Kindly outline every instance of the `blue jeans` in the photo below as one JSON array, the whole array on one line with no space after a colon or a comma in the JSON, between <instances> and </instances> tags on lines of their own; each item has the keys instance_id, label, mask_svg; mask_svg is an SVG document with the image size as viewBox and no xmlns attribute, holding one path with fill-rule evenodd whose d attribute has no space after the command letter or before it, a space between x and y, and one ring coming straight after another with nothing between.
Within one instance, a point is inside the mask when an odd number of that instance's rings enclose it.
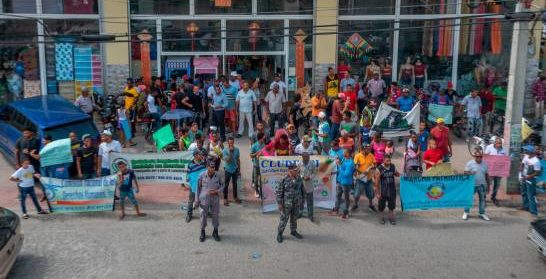
<instances>
[{"instance_id":1,"label":"blue jeans","mask_svg":"<svg viewBox=\"0 0 546 279\"><path fill-rule=\"evenodd\" d=\"M120 203L121 207L123 207L125 202L126 197L134 206L138 205L138 203L134 195L133 189L132 189L128 191L120 191Z\"/></svg>"},{"instance_id":2,"label":"blue jeans","mask_svg":"<svg viewBox=\"0 0 546 279\"><path fill-rule=\"evenodd\" d=\"M37 211L41 213L42 209L38 201L34 188L34 186L30 187L18 187L20 192L20 204L23 214L27 214L27 210L25 202L26 200L27 195L29 195Z\"/></svg>"},{"instance_id":3,"label":"blue jeans","mask_svg":"<svg viewBox=\"0 0 546 279\"><path fill-rule=\"evenodd\" d=\"M474 193L477 193L478 195L479 201L478 206L479 210L479 214L485 214L485 208L486 204L485 202L486 194L486 190L485 185L478 185L474 187ZM470 208L466 208L465 207L464 212L468 213L470 212Z\"/></svg>"},{"instance_id":4,"label":"blue jeans","mask_svg":"<svg viewBox=\"0 0 546 279\"><path fill-rule=\"evenodd\" d=\"M491 197L492 200L495 200L499 189L500 188L500 184L502 177L491 177L493 182L493 187Z\"/></svg>"},{"instance_id":5,"label":"blue jeans","mask_svg":"<svg viewBox=\"0 0 546 279\"><path fill-rule=\"evenodd\" d=\"M330 132L330 139L333 140L338 138L339 134L340 124L338 123L333 123L332 121Z\"/></svg>"},{"instance_id":6,"label":"blue jeans","mask_svg":"<svg viewBox=\"0 0 546 279\"><path fill-rule=\"evenodd\" d=\"M482 130L483 122L481 118L470 118L469 116L468 121L468 135L469 137L478 136L481 132Z\"/></svg>"},{"instance_id":7,"label":"blue jeans","mask_svg":"<svg viewBox=\"0 0 546 279\"><path fill-rule=\"evenodd\" d=\"M364 192L369 201L369 205L373 205L374 191L372 183L372 181L363 182L363 181L357 179L355 182L355 186L354 197L355 206L358 206L358 204L361 194Z\"/></svg>"},{"instance_id":8,"label":"blue jeans","mask_svg":"<svg viewBox=\"0 0 546 279\"><path fill-rule=\"evenodd\" d=\"M523 207L527 209L531 214L536 216L538 213L537 209L536 194L536 182L535 178L530 180L525 180L520 183L520 190L522 197Z\"/></svg>"}]
</instances>

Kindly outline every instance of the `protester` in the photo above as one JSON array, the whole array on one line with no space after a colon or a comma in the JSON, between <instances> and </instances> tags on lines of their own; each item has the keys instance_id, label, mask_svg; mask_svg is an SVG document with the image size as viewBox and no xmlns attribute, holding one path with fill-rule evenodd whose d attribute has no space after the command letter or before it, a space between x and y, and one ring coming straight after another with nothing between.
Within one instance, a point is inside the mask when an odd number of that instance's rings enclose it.
<instances>
[{"instance_id":1,"label":"protester","mask_svg":"<svg viewBox=\"0 0 546 279\"><path fill-rule=\"evenodd\" d=\"M417 134L411 130L410 137L407 142L404 157L404 172L406 175L410 174L412 175L416 173L420 173L422 171L421 162L421 147L418 141Z\"/></svg>"},{"instance_id":2,"label":"protester","mask_svg":"<svg viewBox=\"0 0 546 279\"><path fill-rule=\"evenodd\" d=\"M119 171L117 174L118 176L118 181L117 183L119 187L120 203L121 213L119 217L120 220L123 220L125 216L125 206L124 206L126 197L134 206L135 210L138 217L142 217L146 215L140 211L139 205L135 197L135 194L139 193L139 186L137 181L136 176L133 170L128 168L124 160L117 163ZM133 189L133 182L135 186Z\"/></svg>"},{"instance_id":3,"label":"protester","mask_svg":"<svg viewBox=\"0 0 546 279\"><path fill-rule=\"evenodd\" d=\"M312 118L311 119L311 126L315 128L318 127L319 119L319 113L321 112L325 112L328 106L327 100L324 97L324 92L320 90L318 90L316 95L311 98L311 105L312 109L311 114Z\"/></svg>"},{"instance_id":4,"label":"protester","mask_svg":"<svg viewBox=\"0 0 546 279\"><path fill-rule=\"evenodd\" d=\"M411 111L415 103L415 101L413 97L409 96L409 89L405 88L402 90L402 94L396 101L397 106L400 111L407 112Z\"/></svg>"},{"instance_id":5,"label":"protester","mask_svg":"<svg viewBox=\"0 0 546 279\"><path fill-rule=\"evenodd\" d=\"M254 135L251 138L250 136L251 144L255 143L258 139L257 138L257 134L259 133L263 133L264 135L268 135L267 134L265 130L265 126L263 121L259 120L258 120L256 124ZM267 139L268 141L268 138Z\"/></svg>"},{"instance_id":6,"label":"protester","mask_svg":"<svg viewBox=\"0 0 546 279\"><path fill-rule=\"evenodd\" d=\"M279 84L274 84L272 90L268 92L265 98L265 104L266 110L269 115L270 137L273 137L275 133L275 122L279 123L278 124L278 128L282 128L284 125L284 118L283 114L284 110L284 106L287 100L284 96L279 90Z\"/></svg>"},{"instance_id":7,"label":"protester","mask_svg":"<svg viewBox=\"0 0 546 279\"><path fill-rule=\"evenodd\" d=\"M277 243L283 243L283 233L289 218L290 220L290 225L291 235L298 239L304 238L297 232L297 220L300 215L301 202L305 199L305 191L302 178L298 174L298 170L296 164L288 164L288 175L283 178L276 189L276 200L280 214L280 219L277 232Z\"/></svg>"},{"instance_id":8,"label":"protester","mask_svg":"<svg viewBox=\"0 0 546 279\"><path fill-rule=\"evenodd\" d=\"M423 152L427 150L428 139L429 139L430 134L427 128L426 127L426 123L422 121L421 120L419 127L418 142L420 147L420 151Z\"/></svg>"},{"instance_id":9,"label":"protester","mask_svg":"<svg viewBox=\"0 0 546 279\"><path fill-rule=\"evenodd\" d=\"M371 148L377 165L381 165L383 162L385 155L386 144L385 143L382 139L382 134L381 132L377 132L373 134L373 139L371 143Z\"/></svg>"},{"instance_id":10,"label":"protester","mask_svg":"<svg viewBox=\"0 0 546 279\"><path fill-rule=\"evenodd\" d=\"M484 155L498 156L504 156L508 154L506 152L502 145L502 139L498 137L496 137L494 143L490 144L485 149ZM499 206L499 202L496 197L499 189L501 180L503 178L496 176L491 176L492 180L493 187L491 197L491 201L497 206Z\"/></svg>"},{"instance_id":11,"label":"protester","mask_svg":"<svg viewBox=\"0 0 546 279\"><path fill-rule=\"evenodd\" d=\"M220 135L223 142L226 134L225 127L225 109L228 105L227 99L222 90L218 85L214 89L214 93L212 96L212 101L209 105L213 110L213 121L220 131Z\"/></svg>"},{"instance_id":12,"label":"protester","mask_svg":"<svg viewBox=\"0 0 546 279\"><path fill-rule=\"evenodd\" d=\"M335 139L330 142L330 147L327 154L330 159L334 160L338 159L336 160L342 161L344 156L344 152L343 149L340 148L339 141L338 139Z\"/></svg>"},{"instance_id":13,"label":"protester","mask_svg":"<svg viewBox=\"0 0 546 279\"><path fill-rule=\"evenodd\" d=\"M351 153L352 154L355 150L355 143L353 139L353 138L350 137L348 132L345 130L341 130L341 136L339 139L339 144L340 148L349 150Z\"/></svg>"},{"instance_id":14,"label":"protester","mask_svg":"<svg viewBox=\"0 0 546 279\"><path fill-rule=\"evenodd\" d=\"M323 154L327 154L329 149L330 138L329 134L331 129L329 124L327 120L326 119L326 115L322 110L318 115L319 120L318 127L316 130L315 134L317 139L315 140L318 142L319 146L320 149Z\"/></svg>"},{"instance_id":15,"label":"protester","mask_svg":"<svg viewBox=\"0 0 546 279\"><path fill-rule=\"evenodd\" d=\"M288 139L289 143L290 155L294 155L296 146L300 144L300 139L298 135L298 132L295 126L296 125L290 124L288 126L287 124Z\"/></svg>"},{"instance_id":16,"label":"protester","mask_svg":"<svg viewBox=\"0 0 546 279\"><path fill-rule=\"evenodd\" d=\"M384 100L384 90L386 89L386 85L384 81L380 78L380 76L379 72L374 72L373 75L373 79L369 80L367 83L367 88L371 98L382 100Z\"/></svg>"},{"instance_id":17,"label":"protester","mask_svg":"<svg viewBox=\"0 0 546 279\"><path fill-rule=\"evenodd\" d=\"M372 177L373 179L373 172L376 166L374 157L371 153L371 148L369 144L364 144L361 148L359 153L354 156L355 172L355 177L354 204L350 211L356 211L359 206L359 202L361 194L364 193L368 199L368 206L371 210L375 212L377 211L373 203L374 193Z\"/></svg>"},{"instance_id":18,"label":"protester","mask_svg":"<svg viewBox=\"0 0 546 279\"><path fill-rule=\"evenodd\" d=\"M353 186L353 176L355 168L354 162L351 157L351 151L348 149L344 149L343 154L343 158L340 162L338 169L338 173L340 185L338 185L336 193L336 200L334 208L331 213L337 215L340 209L342 194L344 197L344 205L343 210L342 219L347 219L348 217L350 202L350 191Z\"/></svg>"},{"instance_id":19,"label":"protester","mask_svg":"<svg viewBox=\"0 0 546 279\"><path fill-rule=\"evenodd\" d=\"M95 103L93 96L89 94L89 89L86 87L82 87L81 90L81 95L75 100L74 105L79 108L93 119L93 113L95 109L99 109L99 108Z\"/></svg>"},{"instance_id":20,"label":"protester","mask_svg":"<svg viewBox=\"0 0 546 279\"><path fill-rule=\"evenodd\" d=\"M257 123L258 120L259 121L262 121L262 108L263 100L265 96L263 96L260 90L260 83L258 77L256 80L252 82L251 90L255 93L256 99L257 100L256 105L256 112L257 120L255 122L253 117L253 123Z\"/></svg>"},{"instance_id":21,"label":"protester","mask_svg":"<svg viewBox=\"0 0 546 279\"><path fill-rule=\"evenodd\" d=\"M189 135L189 129L186 127L181 127L179 130L179 136L178 141L179 151L184 151L188 150L189 147L192 142L192 141Z\"/></svg>"},{"instance_id":22,"label":"protester","mask_svg":"<svg viewBox=\"0 0 546 279\"><path fill-rule=\"evenodd\" d=\"M520 191L522 196L523 210L530 212L531 216L537 217L538 215L536 195L536 177L540 175L542 169L540 161L537 156L536 148L531 145L527 145L523 147L525 155L522 160L519 177L520 177Z\"/></svg>"},{"instance_id":23,"label":"protester","mask_svg":"<svg viewBox=\"0 0 546 279\"><path fill-rule=\"evenodd\" d=\"M427 170L436 165L443 163L444 156L444 152L440 149L439 149L437 145L437 141L434 139L430 139L428 143L428 148L423 154L423 162L425 163L426 167Z\"/></svg>"},{"instance_id":24,"label":"protester","mask_svg":"<svg viewBox=\"0 0 546 279\"><path fill-rule=\"evenodd\" d=\"M317 167L315 163L310 161L310 153L306 152L301 153L302 159L298 164L298 168L300 172L301 179L303 180L303 185L305 192L305 201L307 208L307 213L308 219L312 222L314 222L314 191L313 182L314 178L317 173ZM301 207L302 212L304 208L302 200Z\"/></svg>"},{"instance_id":25,"label":"protester","mask_svg":"<svg viewBox=\"0 0 546 279\"><path fill-rule=\"evenodd\" d=\"M204 242L206 238L205 230L207 223L207 216L210 212L212 216L213 232L212 237L217 241L221 241L218 232L219 222L220 200L219 195L221 192L225 192L225 187L224 180L220 173L216 169L216 164L213 162L207 162L207 171L202 173L199 178L198 182L196 207L200 207L200 219L201 223L200 228L200 242Z\"/></svg>"},{"instance_id":26,"label":"protester","mask_svg":"<svg viewBox=\"0 0 546 279\"><path fill-rule=\"evenodd\" d=\"M236 109L236 96L238 92L238 88L237 88L230 83L230 81L226 80L222 89L226 100L225 113L225 118L228 123L232 134L236 134L236 122L237 118Z\"/></svg>"},{"instance_id":27,"label":"protester","mask_svg":"<svg viewBox=\"0 0 546 279\"><path fill-rule=\"evenodd\" d=\"M230 179L232 184L232 192L233 198L235 203L240 204L241 200L238 197L238 188L237 190L238 177L240 174L240 165L241 167L240 158L240 153L238 148L234 146L234 137L229 137L227 142L228 148L224 149L222 153L222 159L224 163L225 180L224 197L224 205L229 207L228 195Z\"/></svg>"},{"instance_id":28,"label":"protester","mask_svg":"<svg viewBox=\"0 0 546 279\"><path fill-rule=\"evenodd\" d=\"M118 127L119 127L120 141L124 149L126 146L126 142L128 142L130 146L134 146L137 144L132 141L133 135L133 134L131 130L129 119L130 119L130 111L125 108L124 103L125 102L122 102L121 107L117 109Z\"/></svg>"},{"instance_id":29,"label":"protester","mask_svg":"<svg viewBox=\"0 0 546 279\"><path fill-rule=\"evenodd\" d=\"M256 107L257 99L254 92L250 88L248 82L243 82L243 88L237 93L236 100L236 107L238 112L239 120L239 127L237 136L235 136L239 138L243 136L244 128L245 118L248 125L248 132L250 138L254 133L253 114L257 111Z\"/></svg>"},{"instance_id":30,"label":"protester","mask_svg":"<svg viewBox=\"0 0 546 279\"><path fill-rule=\"evenodd\" d=\"M17 140L15 144L15 154L16 164L15 166L17 169L21 167L23 160L28 159L31 165L33 166L34 170L40 170L40 161L32 156L32 154L38 154L40 148L40 144L39 140L35 136L34 132L31 128L27 127L22 130L22 137Z\"/></svg>"},{"instance_id":31,"label":"protester","mask_svg":"<svg viewBox=\"0 0 546 279\"><path fill-rule=\"evenodd\" d=\"M339 134L340 124L343 117L343 113L347 110L346 102L345 104L346 97L343 93L339 93L338 97L333 103L331 113L331 122L330 137L331 139L338 138Z\"/></svg>"},{"instance_id":32,"label":"protester","mask_svg":"<svg viewBox=\"0 0 546 279\"><path fill-rule=\"evenodd\" d=\"M282 94L285 100L289 99L288 98L288 95L287 86L285 82L281 80L281 74L279 73L275 73L274 76L274 80L270 85L269 89L272 90L277 86L278 86L279 90Z\"/></svg>"},{"instance_id":33,"label":"protester","mask_svg":"<svg viewBox=\"0 0 546 279\"><path fill-rule=\"evenodd\" d=\"M122 149L121 144L117 140L113 140L111 132L106 129L101 135L101 143L98 149L98 164L100 167L97 172L97 176L107 176L111 174L111 162L110 157L112 152L121 153Z\"/></svg>"},{"instance_id":34,"label":"protester","mask_svg":"<svg viewBox=\"0 0 546 279\"><path fill-rule=\"evenodd\" d=\"M430 134L431 138L435 139L438 149L442 150L444 158L444 162L449 162L450 158L452 155L452 144L449 132L449 128L444 125L445 122L443 118L437 118L435 127L431 129Z\"/></svg>"},{"instance_id":35,"label":"protester","mask_svg":"<svg viewBox=\"0 0 546 279\"><path fill-rule=\"evenodd\" d=\"M349 137L353 139L357 138L359 134L358 131L357 123L351 120L352 116L351 112L347 111L344 111L342 120L340 123L340 134L342 130L343 131L346 131Z\"/></svg>"},{"instance_id":36,"label":"protester","mask_svg":"<svg viewBox=\"0 0 546 279\"><path fill-rule=\"evenodd\" d=\"M206 110L205 98L204 94L199 86L196 85L192 87L192 93L189 94L189 101L191 106L190 107L194 115L193 120L194 121L198 123L202 128L206 119L204 119L206 114L205 110Z\"/></svg>"},{"instance_id":37,"label":"protester","mask_svg":"<svg viewBox=\"0 0 546 279\"><path fill-rule=\"evenodd\" d=\"M328 67L328 74L325 78L324 85L325 90L326 88L326 96L331 99L331 98L335 98L338 96L339 90L340 81L338 75L337 75L332 67Z\"/></svg>"},{"instance_id":38,"label":"protester","mask_svg":"<svg viewBox=\"0 0 546 279\"><path fill-rule=\"evenodd\" d=\"M159 129L160 127L161 122L160 115L160 109L162 105L162 104L159 97L158 96L158 90L154 90L152 91L147 91L146 96L146 100L145 105L146 109L150 116L153 122L152 123L152 130L155 131Z\"/></svg>"},{"instance_id":39,"label":"protester","mask_svg":"<svg viewBox=\"0 0 546 279\"><path fill-rule=\"evenodd\" d=\"M83 179L90 179L95 178L99 168L98 164L98 154L97 149L93 145L91 136L88 134L82 135L83 146L78 149L76 158L78 178Z\"/></svg>"},{"instance_id":40,"label":"protester","mask_svg":"<svg viewBox=\"0 0 546 279\"><path fill-rule=\"evenodd\" d=\"M127 85L124 89L123 96L125 96L124 100L124 104L121 105L127 112L128 118L131 128L131 132L134 133L136 129L135 123L136 117L136 107L137 101L139 97L139 92L137 88L133 84L133 79L129 78L127 80Z\"/></svg>"},{"instance_id":41,"label":"protester","mask_svg":"<svg viewBox=\"0 0 546 279\"><path fill-rule=\"evenodd\" d=\"M340 83L340 87L342 92L346 92L349 90L349 86L353 87L354 88L356 82L355 81L348 73L344 73L342 76L342 79Z\"/></svg>"},{"instance_id":42,"label":"protester","mask_svg":"<svg viewBox=\"0 0 546 279\"><path fill-rule=\"evenodd\" d=\"M396 107L398 98L402 96L402 91L400 87L398 87L398 83L396 82L391 82L390 87L389 93L387 97L387 103L392 106L395 107ZM403 88L406 89L407 91L407 88Z\"/></svg>"},{"instance_id":43,"label":"protester","mask_svg":"<svg viewBox=\"0 0 546 279\"><path fill-rule=\"evenodd\" d=\"M478 96L478 90L472 90L470 95L466 96L461 103L462 105L466 106L468 126L467 128L468 132L468 136L469 138L480 135L482 131L483 123L481 116L482 105L482 101Z\"/></svg>"},{"instance_id":44,"label":"protester","mask_svg":"<svg viewBox=\"0 0 546 279\"><path fill-rule=\"evenodd\" d=\"M378 166L375 176L375 190L378 201L379 217L379 224L385 224L385 219L384 212L386 205L389 209L388 218L389 222L393 225L396 225L394 210L396 206L396 190L395 177L399 177L399 173L396 170L395 166L391 162L391 156L385 156L382 164Z\"/></svg>"},{"instance_id":45,"label":"protester","mask_svg":"<svg viewBox=\"0 0 546 279\"><path fill-rule=\"evenodd\" d=\"M206 148L204 146L204 139L202 134L196 134L195 136L195 140L190 144L187 150L187 151L191 152L200 151L204 154L206 154L208 153Z\"/></svg>"},{"instance_id":46,"label":"protester","mask_svg":"<svg viewBox=\"0 0 546 279\"><path fill-rule=\"evenodd\" d=\"M191 142L194 142L197 134L199 134L203 135L203 131L199 129L199 124L195 121L194 120L191 124L191 126L188 132L188 137L189 137Z\"/></svg>"},{"instance_id":47,"label":"protester","mask_svg":"<svg viewBox=\"0 0 546 279\"><path fill-rule=\"evenodd\" d=\"M224 146L217 131L216 132L215 127L211 127L211 133L212 137L209 138L209 141L207 149L208 155L215 163L216 165L216 171L218 171L220 164L222 159Z\"/></svg>"},{"instance_id":48,"label":"protester","mask_svg":"<svg viewBox=\"0 0 546 279\"><path fill-rule=\"evenodd\" d=\"M295 148L295 150L294 154L297 155L302 155L305 153L309 154L307 155L312 155L316 154L315 149L314 151L314 146L311 139L312 138L307 135L304 135L302 138L302 142L298 144Z\"/></svg>"},{"instance_id":49,"label":"protester","mask_svg":"<svg viewBox=\"0 0 546 279\"><path fill-rule=\"evenodd\" d=\"M486 221L490 221L490 219L485 213L486 201L486 193L488 193L490 189L490 179L488 173L488 167L483 160L483 155L480 150L473 153L474 159L467 162L465 168L465 174L474 175L474 193L478 194L479 201L478 205L479 209L479 214L480 218ZM469 217L470 208L465 208L464 213L462 219L467 221Z\"/></svg>"},{"instance_id":50,"label":"protester","mask_svg":"<svg viewBox=\"0 0 546 279\"><path fill-rule=\"evenodd\" d=\"M250 149L250 156L252 160L253 170L252 175L252 179L253 187L255 190L255 194L256 198L260 198L262 196L261 193L260 169L259 164L259 158L262 154L262 150L265 146L265 134L262 132L257 132L256 137L257 141L253 143Z\"/></svg>"},{"instance_id":51,"label":"protester","mask_svg":"<svg viewBox=\"0 0 546 279\"><path fill-rule=\"evenodd\" d=\"M29 217L26 207L26 199L27 195L30 197L39 215L40 214L47 214L47 212L42 209L39 203L34 189L35 184L34 177L38 178L41 176L36 173L34 167L30 164L30 160L26 158L20 161L21 166L10 176L10 181L16 182L19 190L20 198L20 202L21 210L23 214L22 219L28 219Z\"/></svg>"},{"instance_id":52,"label":"protester","mask_svg":"<svg viewBox=\"0 0 546 279\"><path fill-rule=\"evenodd\" d=\"M189 193L187 207L187 214L185 219L186 223L190 223L193 218L193 214L195 198L195 193L192 188L192 185L190 185L189 176L192 173L200 171L206 169L206 163L205 158L206 154L201 151L196 149L193 153L193 158L192 162L188 166L188 173L186 183L189 187Z\"/></svg>"},{"instance_id":53,"label":"protester","mask_svg":"<svg viewBox=\"0 0 546 279\"><path fill-rule=\"evenodd\" d=\"M347 88L343 92L346 98L347 107L349 112L356 115L359 110L358 104L357 101L357 92L355 92L353 86L348 84Z\"/></svg>"}]
</instances>

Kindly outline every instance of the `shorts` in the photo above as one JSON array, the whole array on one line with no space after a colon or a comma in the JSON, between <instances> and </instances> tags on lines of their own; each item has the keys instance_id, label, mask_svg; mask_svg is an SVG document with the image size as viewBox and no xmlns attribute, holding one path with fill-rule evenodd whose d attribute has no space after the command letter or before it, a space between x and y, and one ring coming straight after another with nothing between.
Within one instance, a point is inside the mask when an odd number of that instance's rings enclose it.
<instances>
[{"instance_id":1,"label":"shorts","mask_svg":"<svg viewBox=\"0 0 546 279\"><path fill-rule=\"evenodd\" d=\"M134 193L132 189L128 191L120 191L120 202L121 206L123 206L126 198L134 205L138 205L138 203L134 195Z\"/></svg>"},{"instance_id":2,"label":"shorts","mask_svg":"<svg viewBox=\"0 0 546 279\"><path fill-rule=\"evenodd\" d=\"M235 109L226 109L225 112L225 119L232 121L236 121L237 118L236 111Z\"/></svg>"}]
</instances>

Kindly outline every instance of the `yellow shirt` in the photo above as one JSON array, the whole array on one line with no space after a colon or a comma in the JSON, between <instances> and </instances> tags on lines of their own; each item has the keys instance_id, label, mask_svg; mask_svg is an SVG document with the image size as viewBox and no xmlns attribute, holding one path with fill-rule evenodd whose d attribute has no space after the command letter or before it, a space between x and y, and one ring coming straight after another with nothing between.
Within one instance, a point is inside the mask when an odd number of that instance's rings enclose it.
<instances>
[{"instance_id":1,"label":"yellow shirt","mask_svg":"<svg viewBox=\"0 0 546 279\"><path fill-rule=\"evenodd\" d=\"M132 109L135 104L137 99L138 99L139 94L136 88L137 87L131 87L133 88L129 89L126 87L125 86L124 92L129 94L132 96L126 96L125 99L125 109L130 110L128 109Z\"/></svg>"},{"instance_id":2,"label":"yellow shirt","mask_svg":"<svg viewBox=\"0 0 546 279\"><path fill-rule=\"evenodd\" d=\"M370 179L372 178L372 174L368 169L376 163L375 160L374 155L370 153L366 155L361 154L360 152L355 155L354 159L354 163L357 170L362 173L368 171L368 178Z\"/></svg>"}]
</instances>

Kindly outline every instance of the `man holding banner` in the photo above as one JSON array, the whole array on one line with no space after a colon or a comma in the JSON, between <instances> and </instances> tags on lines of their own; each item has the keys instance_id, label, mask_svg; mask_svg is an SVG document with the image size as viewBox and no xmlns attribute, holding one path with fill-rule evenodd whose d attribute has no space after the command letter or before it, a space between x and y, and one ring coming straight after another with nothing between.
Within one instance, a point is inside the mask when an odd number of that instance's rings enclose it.
<instances>
[{"instance_id":1,"label":"man holding banner","mask_svg":"<svg viewBox=\"0 0 546 279\"><path fill-rule=\"evenodd\" d=\"M494 143L487 146L484 153L487 155L498 156L506 156L506 152L502 145L502 140L500 137L496 137ZM491 176L491 177L493 181L493 188L491 196L491 201L497 206L499 206L499 203L496 197L500 186L501 177L499 176Z\"/></svg>"},{"instance_id":2,"label":"man holding banner","mask_svg":"<svg viewBox=\"0 0 546 279\"><path fill-rule=\"evenodd\" d=\"M465 167L465 174L474 175L474 193L478 193L479 203L478 205L479 209L479 217L486 221L490 221L490 219L485 213L485 203L486 193L489 192L491 183L488 173L488 167L483 161L483 154L480 152L476 152L472 155L474 156L474 160L470 160ZM464 213L462 217L463 220L468 220L469 216L470 208L464 208Z\"/></svg>"}]
</instances>

